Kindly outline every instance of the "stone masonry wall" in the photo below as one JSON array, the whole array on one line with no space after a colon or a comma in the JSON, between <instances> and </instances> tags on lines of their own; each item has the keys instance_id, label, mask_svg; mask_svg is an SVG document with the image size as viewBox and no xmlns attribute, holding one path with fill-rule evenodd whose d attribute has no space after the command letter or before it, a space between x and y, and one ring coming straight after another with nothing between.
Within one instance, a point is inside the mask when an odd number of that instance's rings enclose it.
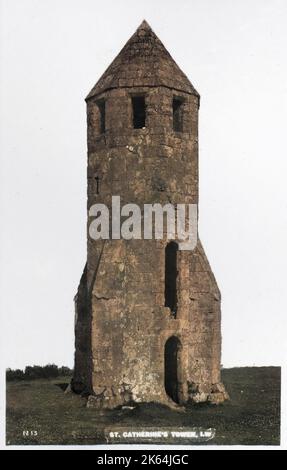
<instances>
[{"instance_id":1,"label":"stone masonry wall","mask_svg":"<svg viewBox=\"0 0 287 470\"><path fill-rule=\"evenodd\" d=\"M156 401L171 406L177 406L165 390L165 346L168 339L174 335L181 343L178 367L179 405L190 400L220 402L227 397L220 379L221 334L220 329L220 293L200 242L194 251L177 251L177 285L178 307L176 318L165 304L165 250L168 240L92 240L88 235L88 249L87 264L76 298L76 343L74 389L92 394L89 403L94 406L110 408L132 402ZM102 203L111 208L112 196L121 196L121 204L136 203L142 208L147 203L198 204L198 118L199 96L192 86L187 86L184 74L168 76L167 85L161 84L170 59L163 54L158 61L160 71L153 83L148 81L148 66L140 67L140 60L150 60L148 55L140 56L132 72L138 71L138 81L130 79L128 63L132 60L131 50L123 48L127 68L123 68L119 56L88 97L87 102L88 142L88 209L95 203ZM133 129L132 97L136 95L144 95L146 104L146 127L141 129ZM162 49L144 24L132 41L134 55L146 37L149 45L154 41L155 49L150 47L150 51ZM183 101L183 129L180 133L173 130L172 102L175 97ZM101 118L98 104L99 100L106 100L105 132L101 132Z\"/></svg>"}]
</instances>

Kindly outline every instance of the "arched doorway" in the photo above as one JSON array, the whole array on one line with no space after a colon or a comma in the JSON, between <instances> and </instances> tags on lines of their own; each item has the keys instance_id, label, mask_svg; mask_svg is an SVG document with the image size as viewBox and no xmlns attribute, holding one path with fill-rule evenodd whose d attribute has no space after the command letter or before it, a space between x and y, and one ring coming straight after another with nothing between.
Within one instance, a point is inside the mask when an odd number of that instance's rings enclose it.
<instances>
[{"instance_id":1,"label":"arched doorway","mask_svg":"<svg viewBox=\"0 0 287 470\"><path fill-rule=\"evenodd\" d=\"M165 363L165 389L168 396L176 403L180 403L181 399L180 378L180 358L182 346L180 340L176 336L172 336L166 341L165 346L165 355L164 359Z\"/></svg>"}]
</instances>

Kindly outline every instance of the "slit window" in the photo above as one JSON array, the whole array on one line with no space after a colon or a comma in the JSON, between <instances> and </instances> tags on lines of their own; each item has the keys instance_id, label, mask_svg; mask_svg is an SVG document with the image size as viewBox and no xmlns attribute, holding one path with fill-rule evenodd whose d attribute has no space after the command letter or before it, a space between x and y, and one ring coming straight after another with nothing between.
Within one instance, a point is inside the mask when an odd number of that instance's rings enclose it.
<instances>
[{"instance_id":1,"label":"slit window","mask_svg":"<svg viewBox=\"0 0 287 470\"><path fill-rule=\"evenodd\" d=\"M106 104L104 99L97 101L97 104L99 112L99 130L100 134L101 134L105 133L106 127L105 123L106 119Z\"/></svg>"},{"instance_id":2,"label":"slit window","mask_svg":"<svg viewBox=\"0 0 287 470\"><path fill-rule=\"evenodd\" d=\"M96 188L95 189L97 190L95 191L98 196L99 193L100 179L98 175L96 175L94 179L95 179L95 184Z\"/></svg>"},{"instance_id":3,"label":"slit window","mask_svg":"<svg viewBox=\"0 0 287 470\"><path fill-rule=\"evenodd\" d=\"M177 264L178 244L175 242L171 242L166 245L165 251L165 307L169 307L174 318L176 317L178 300L177 295L177 274L178 276Z\"/></svg>"},{"instance_id":4,"label":"slit window","mask_svg":"<svg viewBox=\"0 0 287 470\"><path fill-rule=\"evenodd\" d=\"M173 98L173 104L172 102L173 112L173 130L177 132L182 132L183 130L183 100L179 98Z\"/></svg>"},{"instance_id":5,"label":"slit window","mask_svg":"<svg viewBox=\"0 0 287 470\"><path fill-rule=\"evenodd\" d=\"M133 119L133 127L136 129L140 129L145 127L146 115L146 113L145 96L133 96L132 99Z\"/></svg>"}]
</instances>

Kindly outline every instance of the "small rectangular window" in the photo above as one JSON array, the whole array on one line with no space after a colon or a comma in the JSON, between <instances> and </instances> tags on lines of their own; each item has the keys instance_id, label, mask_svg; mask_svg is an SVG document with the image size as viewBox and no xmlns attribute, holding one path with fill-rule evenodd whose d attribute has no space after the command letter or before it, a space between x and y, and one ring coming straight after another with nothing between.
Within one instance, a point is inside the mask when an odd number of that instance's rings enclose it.
<instances>
[{"instance_id":1,"label":"small rectangular window","mask_svg":"<svg viewBox=\"0 0 287 470\"><path fill-rule=\"evenodd\" d=\"M132 97L133 118L133 127L136 129L140 129L145 127L146 114L145 97L143 96L136 96Z\"/></svg>"},{"instance_id":2,"label":"small rectangular window","mask_svg":"<svg viewBox=\"0 0 287 470\"><path fill-rule=\"evenodd\" d=\"M104 134L106 129L105 126L105 114L106 108L105 104L106 104L104 99L102 99L98 101L97 104L99 111L99 130L102 135L103 132Z\"/></svg>"},{"instance_id":3,"label":"small rectangular window","mask_svg":"<svg viewBox=\"0 0 287 470\"><path fill-rule=\"evenodd\" d=\"M183 130L183 100L179 98L173 98L173 105L172 103L173 109L173 130L177 132L182 132Z\"/></svg>"}]
</instances>

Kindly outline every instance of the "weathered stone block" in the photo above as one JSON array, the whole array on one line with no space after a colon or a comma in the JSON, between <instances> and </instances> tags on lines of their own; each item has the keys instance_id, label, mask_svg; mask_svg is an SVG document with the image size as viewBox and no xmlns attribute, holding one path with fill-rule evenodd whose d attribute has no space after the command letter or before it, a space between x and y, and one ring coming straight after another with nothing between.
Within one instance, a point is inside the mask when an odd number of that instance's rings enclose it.
<instances>
[{"instance_id":1,"label":"weathered stone block","mask_svg":"<svg viewBox=\"0 0 287 470\"><path fill-rule=\"evenodd\" d=\"M87 266L81 280L76 299L76 337L75 370L72 388L75 392L89 394L88 407L110 409L133 402L158 402L174 407L189 401L219 403L228 398L220 379L220 293L200 241L192 252L180 252L167 240L131 240L95 241L88 236L87 247ZM140 206L157 203L185 204L198 203L198 119L199 95L145 21L128 42L87 97L88 147L88 207L99 202L111 207L112 195L120 195L122 203L136 203ZM133 97L144 97L146 107L140 111L146 119L140 126L136 126ZM177 99L182 103L177 115L174 106ZM175 252L172 264L169 252L172 248Z\"/></svg>"}]
</instances>

